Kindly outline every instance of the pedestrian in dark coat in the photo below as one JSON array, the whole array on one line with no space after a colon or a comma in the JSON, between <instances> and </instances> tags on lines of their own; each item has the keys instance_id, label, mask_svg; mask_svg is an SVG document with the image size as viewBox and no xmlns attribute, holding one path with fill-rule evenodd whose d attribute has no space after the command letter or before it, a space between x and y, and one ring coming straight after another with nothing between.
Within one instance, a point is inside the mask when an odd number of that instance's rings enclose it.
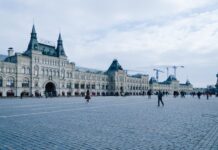
<instances>
[{"instance_id":1,"label":"pedestrian in dark coat","mask_svg":"<svg viewBox=\"0 0 218 150\"><path fill-rule=\"evenodd\" d=\"M87 90L85 98L87 103L88 103L91 98L89 90Z\"/></svg>"},{"instance_id":2,"label":"pedestrian in dark coat","mask_svg":"<svg viewBox=\"0 0 218 150\"><path fill-rule=\"evenodd\" d=\"M149 99L151 99L151 94L152 94L150 90L147 92L148 98Z\"/></svg>"},{"instance_id":3,"label":"pedestrian in dark coat","mask_svg":"<svg viewBox=\"0 0 218 150\"><path fill-rule=\"evenodd\" d=\"M198 98L199 100L201 96L201 92L198 92L197 94Z\"/></svg>"},{"instance_id":4,"label":"pedestrian in dark coat","mask_svg":"<svg viewBox=\"0 0 218 150\"><path fill-rule=\"evenodd\" d=\"M209 92L206 93L207 100L209 100Z\"/></svg>"},{"instance_id":5,"label":"pedestrian in dark coat","mask_svg":"<svg viewBox=\"0 0 218 150\"><path fill-rule=\"evenodd\" d=\"M161 91L159 91L158 94L158 108L160 105L160 101L162 105L163 107L164 105L164 104L162 100L163 95Z\"/></svg>"}]
</instances>

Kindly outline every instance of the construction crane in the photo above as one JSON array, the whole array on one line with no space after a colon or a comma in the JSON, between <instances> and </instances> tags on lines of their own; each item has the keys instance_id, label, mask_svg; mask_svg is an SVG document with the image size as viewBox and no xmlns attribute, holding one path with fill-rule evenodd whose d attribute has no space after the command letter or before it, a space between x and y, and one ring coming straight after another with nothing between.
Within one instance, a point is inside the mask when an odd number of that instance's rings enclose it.
<instances>
[{"instance_id":1,"label":"construction crane","mask_svg":"<svg viewBox=\"0 0 218 150\"><path fill-rule=\"evenodd\" d=\"M175 65L171 67L174 69L174 75L176 78L176 72L177 68L184 68L184 66L178 66Z\"/></svg>"},{"instance_id":2,"label":"construction crane","mask_svg":"<svg viewBox=\"0 0 218 150\"><path fill-rule=\"evenodd\" d=\"M165 68L167 72L167 79L169 76L169 72L170 68L173 68L174 70L174 75L176 78L176 72L178 68L184 68L184 66L182 65L172 65L174 66L167 65L158 66L161 68Z\"/></svg>"},{"instance_id":3,"label":"construction crane","mask_svg":"<svg viewBox=\"0 0 218 150\"><path fill-rule=\"evenodd\" d=\"M162 70L154 68L153 70L156 71L156 80L158 81L159 76L159 72L164 73Z\"/></svg>"}]
</instances>

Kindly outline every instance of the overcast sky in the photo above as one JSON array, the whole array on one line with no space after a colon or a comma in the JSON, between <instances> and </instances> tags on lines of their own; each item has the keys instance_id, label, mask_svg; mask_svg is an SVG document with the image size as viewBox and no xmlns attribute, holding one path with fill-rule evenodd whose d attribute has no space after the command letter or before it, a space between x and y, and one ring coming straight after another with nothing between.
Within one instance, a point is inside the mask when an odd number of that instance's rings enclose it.
<instances>
[{"instance_id":1,"label":"overcast sky","mask_svg":"<svg viewBox=\"0 0 218 150\"><path fill-rule=\"evenodd\" d=\"M48 40L56 43L59 32L61 32L65 50L69 60L75 62L77 66L107 70L113 59L117 59L124 69L131 70L136 70L142 73L149 74L150 77L156 75L152 68L165 65L184 65L186 68L179 68L177 72L177 77L180 82L185 82L188 78L195 87L205 87L208 85L216 83L216 74L218 71L218 0L127 0L9 0L0 0L0 54L7 54L8 47L13 47L16 52L22 52L26 50L29 40L33 21L37 30L38 39ZM166 80L166 69L162 68L165 73L160 73L160 81ZM170 69L171 75L174 71Z\"/></svg>"}]
</instances>

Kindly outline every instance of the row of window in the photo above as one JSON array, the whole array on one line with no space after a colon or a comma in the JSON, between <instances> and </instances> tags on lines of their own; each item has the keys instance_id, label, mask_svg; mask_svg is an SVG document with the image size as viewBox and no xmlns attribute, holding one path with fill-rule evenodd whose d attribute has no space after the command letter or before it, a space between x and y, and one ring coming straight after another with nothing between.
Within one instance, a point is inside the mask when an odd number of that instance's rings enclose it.
<instances>
[{"instance_id":1,"label":"row of window","mask_svg":"<svg viewBox=\"0 0 218 150\"><path fill-rule=\"evenodd\" d=\"M101 89L100 88L104 90L104 89L108 90L109 89L109 85L102 85L98 84L100 85L90 84L92 85L88 84L87 85L83 84L80 84L76 83L74 86L75 89L96 89L97 86L97 89ZM7 78L6 86L9 87L14 87L15 85L14 79L13 78L9 78L8 80ZM128 86L128 89L131 90L144 90L148 88L146 87ZM29 81L26 77L22 82L22 87L29 87ZM66 88L73 88L72 85L72 83L67 83ZM4 80L0 79L0 87L4 86L3 85L3 81ZM63 82L62 87L63 88L65 88L65 84ZM35 86L38 87L38 82L37 83L36 81ZM110 89L113 90L114 90L113 86L111 86ZM116 89L119 89L119 87L116 87Z\"/></svg>"},{"instance_id":2,"label":"row of window","mask_svg":"<svg viewBox=\"0 0 218 150\"><path fill-rule=\"evenodd\" d=\"M65 65L69 63L66 61L62 61L51 59L42 58L41 61L39 57L35 57L34 59L35 63L39 63L53 66L65 66Z\"/></svg>"},{"instance_id":3,"label":"row of window","mask_svg":"<svg viewBox=\"0 0 218 150\"><path fill-rule=\"evenodd\" d=\"M6 81L6 87L15 87L15 82L14 78L8 78ZM22 82L22 87L29 87L29 81L26 77ZM3 80L4 79L0 78L0 87L3 87Z\"/></svg>"},{"instance_id":4,"label":"row of window","mask_svg":"<svg viewBox=\"0 0 218 150\"><path fill-rule=\"evenodd\" d=\"M8 78L6 82L6 87L14 87L15 85L14 79L12 78ZM3 80L4 79L0 78L0 87L3 87Z\"/></svg>"},{"instance_id":5,"label":"row of window","mask_svg":"<svg viewBox=\"0 0 218 150\"><path fill-rule=\"evenodd\" d=\"M62 77L71 78L73 77L73 73L71 72L66 72L66 74L64 68L61 72L58 70L52 69L46 68L48 69L44 68L42 70L42 75L49 76L60 77L58 76ZM74 77L76 78L74 79L89 80L99 80L99 82L102 78L102 81L106 81L106 77L95 76L80 74L76 73ZM39 68L35 69L35 75L38 75L39 71L38 73L38 69Z\"/></svg>"},{"instance_id":6,"label":"row of window","mask_svg":"<svg viewBox=\"0 0 218 150\"><path fill-rule=\"evenodd\" d=\"M75 73L75 79L90 80L106 81L108 81L108 78L104 76L103 77L99 75L97 76L89 74Z\"/></svg>"},{"instance_id":7,"label":"row of window","mask_svg":"<svg viewBox=\"0 0 218 150\"><path fill-rule=\"evenodd\" d=\"M30 67L27 67L23 66L22 69L22 73L25 74L30 74Z\"/></svg>"},{"instance_id":8,"label":"row of window","mask_svg":"<svg viewBox=\"0 0 218 150\"><path fill-rule=\"evenodd\" d=\"M16 69L14 68L7 68L9 67L5 68L5 72L8 73L16 73ZM4 72L4 68L2 67L0 67L0 72Z\"/></svg>"},{"instance_id":9,"label":"row of window","mask_svg":"<svg viewBox=\"0 0 218 150\"><path fill-rule=\"evenodd\" d=\"M102 90L106 90L104 89L108 90L109 88L109 86L107 85L100 85L102 86L93 84L89 85L91 84L84 85L86 84L80 84L76 83L74 87L76 88L74 89L100 89L101 87Z\"/></svg>"},{"instance_id":10,"label":"row of window","mask_svg":"<svg viewBox=\"0 0 218 150\"><path fill-rule=\"evenodd\" d=\"M135 86L137 87L133 86L128 86L128 89L131 90L145 90L149 88L147 87L143 87L139 86L141 87Z\"/></svg>"},{"instance_id":11,"label":"row of window","mask_svg":"<svg viewBox=\"0 0 218 150\"><path fill-rule=\"evenodd\" d=\"M127 79L127 82L136 83L146 83L148 81L144 79L142 79L144 80L140 79Z\"/></svg>"}]
</instances>

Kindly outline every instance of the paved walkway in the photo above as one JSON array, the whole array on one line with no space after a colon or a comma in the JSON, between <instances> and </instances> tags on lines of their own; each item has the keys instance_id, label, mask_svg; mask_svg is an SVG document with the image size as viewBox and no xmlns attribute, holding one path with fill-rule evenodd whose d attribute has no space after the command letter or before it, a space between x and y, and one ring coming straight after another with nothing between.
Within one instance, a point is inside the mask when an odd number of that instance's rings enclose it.
<instances>
[{"instance_id":1,"label":"paved walkway","mask_svg":"<svg viewBox=\"0 0 218 150\"><path fill-rule=\"evenodd\" d=\"M28 98L22 100L18 99L8 100L0 99L0 149L58 149L109 149L143 149L166 149L171 150L180 149L189 150L193 149L200 150L211 149L218 150L218 98L212 98L208 101L204 96L200 100L190 97L183 99L179 98L165 97L163 99L165 103L165 107L157 107L157 97L153 97L150 100L146 97L139 96L135 97L93 97L89 103L86 103L84 99L79 97L71 98L50 98L46 99Z\"/></svg>"}]
</instances>

